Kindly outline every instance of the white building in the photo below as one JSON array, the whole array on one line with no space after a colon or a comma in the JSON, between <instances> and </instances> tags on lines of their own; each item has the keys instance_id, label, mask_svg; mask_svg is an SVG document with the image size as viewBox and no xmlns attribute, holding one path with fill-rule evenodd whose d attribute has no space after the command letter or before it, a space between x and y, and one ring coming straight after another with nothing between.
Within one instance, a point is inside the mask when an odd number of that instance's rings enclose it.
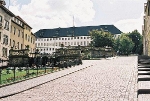
<instances>
[{"instance_id":1,"label":"white building","mask_svg":"<svg viewBox=\"0 0 150 101\"><path fill-rule=\"evenodd\" d=\"M55 52L56 47L57 48L60 48L62 44L65 46L79 46L77 45L84 46L88 46L91 41L91 38L88 36L79 36L75 37L65 37L51 38L37 38L36 42L36 46L41 52L41 53L45 52L46 53L50 53Z\"/></svg>"},{"instance_id":2,"label":"white building","mask_svg":"<svg viewBox=\"0 0 150 101\"><path fill-rule=\"evenodd\" d=\"M90 42L91 44L91 39L88 33L90 31L94 29L103 29L103 30L111 32L114 36L115 38L122 33L122 32L113 25L102 25L98 26L92 26L76 27L63 28L49 29L42 29L35 33L35 34L37 38L36 43L35 41L36 45L36 48L40 50L41 53L50 53L55 52L56 47L57 48L59 48L63 45L64 46L79 46L77 45L84 46L89 46Z\"/></svg>"}]
</instances>

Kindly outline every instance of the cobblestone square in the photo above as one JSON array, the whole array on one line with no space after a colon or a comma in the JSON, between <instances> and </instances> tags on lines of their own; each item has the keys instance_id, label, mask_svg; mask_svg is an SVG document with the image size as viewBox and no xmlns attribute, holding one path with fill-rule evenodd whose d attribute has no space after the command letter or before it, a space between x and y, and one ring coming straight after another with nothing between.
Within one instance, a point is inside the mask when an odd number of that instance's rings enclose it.
<instances>
[{"instance_id":1,"label":"cobblestone square","mask_svg":"<svg viewBox=\"0 0 150 101\"><path fill-rule=\"evenodd\" d=\"M127 57L118 57L113 59L105 60L107 59L97 60L87 60L83 63L93 64L93 66L84 69L74 73L70 74L58 79L49 82L18 94L4 98L1 99L1 101L137 101L137 57L135 56L131 56ZM76 68L78 67L74 67L72 68ZM50 75L52 74L47 74Z\"/></svg>"}]
</instances>

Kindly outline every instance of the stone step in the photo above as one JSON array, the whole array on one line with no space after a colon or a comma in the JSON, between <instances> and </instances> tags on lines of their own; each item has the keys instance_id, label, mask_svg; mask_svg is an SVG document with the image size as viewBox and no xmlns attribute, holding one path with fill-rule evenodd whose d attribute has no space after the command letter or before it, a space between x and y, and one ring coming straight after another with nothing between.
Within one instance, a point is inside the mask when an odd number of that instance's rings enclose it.
<instances>
[{"instance_id":1,"label":"stone step","mask_svg":"<svg viewBox=\"0 0 150 101\"><path fill-rule=\"evenodd\" d=\"M150 94L150 81L139 81L138 83L138 87L139 89L138 90L138 94Z\"/></svg>"},{"instance_id":2,"label":"stone step","mask_svg":"<svg viewBox=\"0 0 150 101\"><path fill-rule=\"evenodd\" d=\"M150 71L138 71L138 75L150 75Z\"/></svg>"},{"instance_id":3,"label":"stone step","mask_svg":"<svg viewBox=\"0 0 150 101\"><path fill-rule=\"evenodd\" d=\"M150 65L138 65L138 68L150 68Z\"/></svg>"},{"instance_id":4,"label":"stone step","mask_svg":"<svg viewBox=\"0 0 150 101\"><path fill-rule=\"evenodd\" d=\"M150 64L150 61L142 61L144 62L140 62L139 64Z\"/></svg>"},{"instance_id":5,"label":"stone step","mask_svg":"<svg viewBox=\"0 0 150 101\"><path fill-rule=\"evenodd\" d=\"M138 71L150 71L150 68L138 68Z\"/></svg>"},{"instance_id":6,"label":"stone step","mask_svg":"<svg viewBox=\"0 0 150 101\"><path fill-rule=\"evenodd\" d=\"M150 75L139 75L138 77L138 81L150 81Z\"/></svg>"},{"instance_id":7,"label":"stone step","mask_svg":"<svg viewBox=\"0 0 150 101\"><path fill-rule=\"evenodd\" d=\"M138 101L150 101L150 94L139 94L138 97Z\"/></svg>"}]
</instances>

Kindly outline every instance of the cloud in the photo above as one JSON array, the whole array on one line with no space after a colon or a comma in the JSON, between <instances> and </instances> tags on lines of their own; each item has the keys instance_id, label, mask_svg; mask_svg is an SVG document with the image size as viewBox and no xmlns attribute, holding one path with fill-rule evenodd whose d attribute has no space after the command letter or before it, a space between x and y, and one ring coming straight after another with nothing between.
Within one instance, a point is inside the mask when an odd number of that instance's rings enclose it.
<instances>
[{"instance_id":1,"label":"cloud","mask_svg":"<svg viewBox=\"0 0 150 101\"><path fill-rule=\"evenodd\" d=\"M25 5L18 5L16 0L12 0L11 2L15 2L10 6L10 10L15 14L20 16L33 28L33 32L34 32L40 29L52 28L59 27L68 27L73 26L73 15L74 17L74 18L82 23L83 22L87 22L92 21L95 15L95 11L93 8L93 4L91 0L54 0L41 0L43 1L31 0L31 2L29 4Z\"/></svg>"},{"instance_id":2,"label":"cloud","mask_svg":"<svg viewBox=\"0 0 150 101\"><path fill-rule=\"evenodd\" d=\"M142 34L142 30L143 20L144 13L142 13L140 17L136 19L126 19L117 21L114 25L119 28L122 32L126 33L131 32L136 29Z\"/></svg>"}]
</instances>

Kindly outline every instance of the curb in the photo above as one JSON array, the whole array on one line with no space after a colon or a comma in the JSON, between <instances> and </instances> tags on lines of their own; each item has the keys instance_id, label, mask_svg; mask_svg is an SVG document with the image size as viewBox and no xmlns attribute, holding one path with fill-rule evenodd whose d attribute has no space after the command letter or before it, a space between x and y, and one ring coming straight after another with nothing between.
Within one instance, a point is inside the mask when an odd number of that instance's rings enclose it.
<instances>
[{"instance_id":1,"label":"curb","mask_svg":"<svg viewBox=\"0 0 150 101\"><path fill-rule=\"evenodd\" d=\"M71 72L73 72L67 73L61 76L54 78L50 80L36 85L28 88L24 90L20 90L21 91L15 92L15 93L10 93L10 94L2 95L2 96L0 96L0 100L1 98L6 98L6 97L12 96L31 89L36 87L47 83L50 82L74 73L83 70L89 67L92 67L93 65L87 66L82 68ZM26 80L34 79L35 77L34 78L30 78ZM20 82L15 82L13 84L15 84ZM44 75L41 75L41 76L44 76ZM51 73L49 73L50 75ZM39 75L38 77L40 77ZM23 80L24 82L25 80ZM7 84L6 86L8 86ZM48 75L48 74L45 74ZM77 68L77 67L76 67ZM65 69L64 70L65 70ZM37 78L37 77L36 78ZM22 82L22 81L21 81ZM4 87L5 87L5 86Z\"/></svg>"}]
</instances>

